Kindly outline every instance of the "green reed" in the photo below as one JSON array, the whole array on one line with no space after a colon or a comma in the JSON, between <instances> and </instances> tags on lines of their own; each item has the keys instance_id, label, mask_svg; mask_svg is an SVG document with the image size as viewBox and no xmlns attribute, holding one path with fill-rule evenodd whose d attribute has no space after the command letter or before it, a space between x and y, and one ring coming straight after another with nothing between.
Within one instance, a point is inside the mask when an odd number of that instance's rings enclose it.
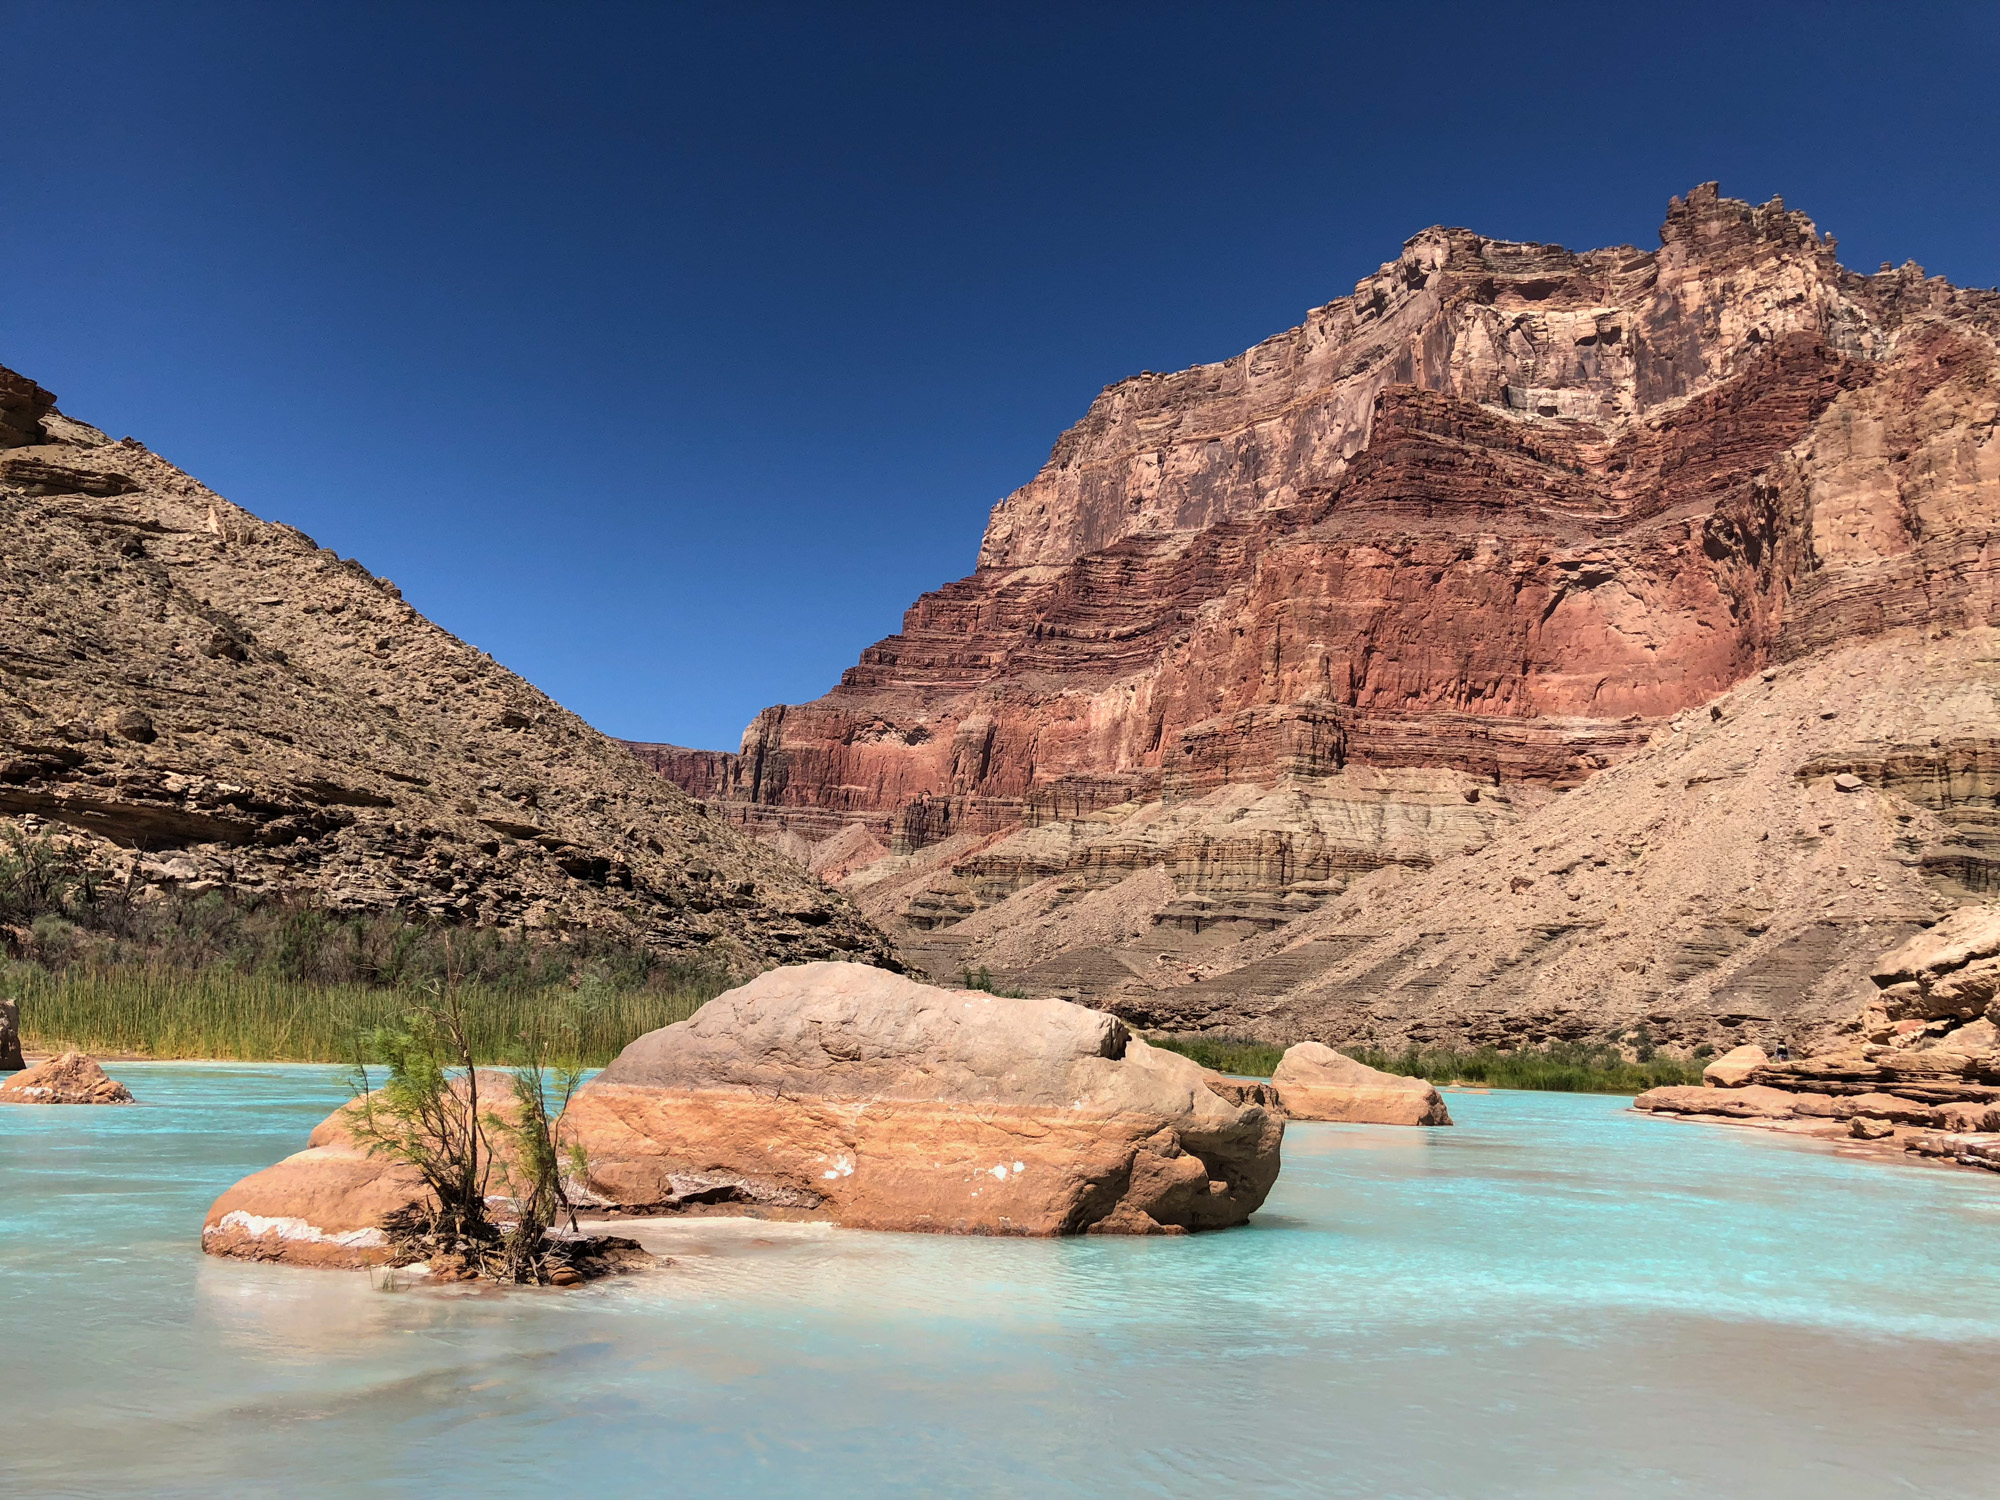
<instances>
[{"instance_id":1,"label":"green reed","mask_svg":"<svg viewBox=\"0 0 2000 1500\"><path fill-rule=\"evenodd\" d=\"M1151 1045L1182 1054L1213 1071L1238 1076L1267 1077L1273 1072L1285 1048L1242 1038L1231 1037L1146 1035L1144 1039Z\"/></svg>"},{"instance_id":2,"label":"green reed","mask_svg":"<svg viewBox=\"0 0 2000 1500\"><path fill-rule=\"evenodd\" d=\"M393 988L319 984L217 968L194 971L137 966L49 971L17 964L8 975L7 989L20 1000L23 1040L31 1050L138 1054L159 1058L351 1062L375 1028L402 1018L415 996ZM527 988L470 984L459 987L473 1050L481 1062L507 1062L521 1055L530 1043L586 1065L602 1065L642 1033L685 1019L723 987L722 979L691 978L665 987L622 989L595 983Z\"/></svg>"}]
</instances>

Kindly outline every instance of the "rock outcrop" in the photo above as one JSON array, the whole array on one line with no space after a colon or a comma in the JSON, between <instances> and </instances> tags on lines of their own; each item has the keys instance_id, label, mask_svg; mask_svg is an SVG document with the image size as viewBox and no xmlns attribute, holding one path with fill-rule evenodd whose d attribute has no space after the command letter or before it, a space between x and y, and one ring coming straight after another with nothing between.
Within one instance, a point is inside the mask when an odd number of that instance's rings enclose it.
<instances>
[{"instance_id":1,"label":"rock outcrop","mask_svg":"<svg viewBox=\"0 0 2000 1500\"><path fill-rule=\"evenodd\" d=\"M1295 1120L1414 1126L1445 1126L1453 1123L1438 1090L1425 1079L1390 1074L1370 1067L1317 1042L1302 1042L1287 1049L1271 1078L1286 1116Z\"/></svg>"},{"instance_id":2,"label":"rock outcrop","mask_svg":"<svg viewBox=\"0 0 2000 1500\"><path fill-rule=\"evenodd\" d=\"M17 1072L26 1067L20 1038L18 1001L10 997L0 997L0 1072Z\"/></svg>"},{"instance_id":3,"label":"rock outcrop","mask_svg":"<svg viewBox=\"0 0 2000 1500\"><path fill-rule=\"evenodd\" d=\"M653 1213L722 1202L864 1228L1029 1235L1180 1232L1239 1224L1262 1203L1278 1172L1282 1117L1224 1101L1192 1060L1145 1045L1113 1017L1062 1001L939 989L860 965L819 963L774 970L706 1004L692 1019L639 1038L576 1096L563 1120L564 1139L586 1149L590 1189L607 1207Z\"/></svg>"},{"instance_id":4,"label":"rock outcrop","mask_svg":"<svg viewBox=\"0 0 2000 1500\"><path fill-rule=\"evenodd\" d=\"M40 386L0 370L0 822L52 826L93 841L107 876L136 893L223 889L349 913L402 909L452 923L608 933L661 950L708 949L740 968L829 954L892 962L882 934L798 866L720 819L518 677L423 618L387 579L226 501L129 438L119 442L62 415Z\"/></svg>"},{"instance_id":5,"label":"rock outcrop","mask_svg":"<svg viewBox=\"0 0 2000 1500\"><path fill-rule=\"evenodd\" d=\"M202 1232L202 1250L217 1256L326 1268L351 1269L388 1264L399 1258L388 1227L399 1217L434 1201L417 1169L369 1151L354 1134L348 1105L344 1105L313 1129L306 1148L232 1185L210 1207ZM480 1069L478 1076L480 1110L518 1119L508 1074ZM488 1208L505 1217L508 1210L504 1161L492 1184Z\"/></svg>"},{"instance_id":6,"label":"rock outcrop","mask_svg":"<svg viewBox=\"0 0 2000 1500\"><path fill-rule=\"evenodd\" d=\"M0 1104L85 1105L135 1103L128 1088L107 1076L95 1059L70 1051L13 1074L0 1087Z\"/></svg>"},{"instance_id":7,"label":"rock outcrop","mask_svg":"<svg viewBox=\"0 0 2000 1500\"><path fill-rule=\"evenodd\" d=\"M1714 1088L1738 1088L1747 1084L1752 1074L1770 1061L1763 1049L1753 1044L1746 1044L1735 1048L1706 1065L1702 1070L1703 1086Z\"/></svg>"},{"instance_id":8,"label":"rock outcrop","mask_svg":"<svg viewBox=\"0 0 2000 1500\"><path fill-rule=\"evenodd\" d=\"M1871 969L1880 995L1855 1025L1864 1039L1800 1060L1771 1060L1747 1047L1709 1067L1703 1088L1657 1088L1636 1098L1636 1109L1717 1123L1750 1123L1829 1139L1842 1138L1988 1170L2000 1170L2000 1026L1996 1026L1993 975L2000 970L2000 907L1968 907L1881 956Z\"/></svg>"},{"instance_id":9,"label":"rock outcrop","mask_svg":"<svg viewBox=\"0 0 2000 1500\"><path fill-rule=\"evenodd\" d=\"M1009 985L1076 996L1150 1026L1327 1041L1539 1042L1643 1027L1673 1045L1824 1044L1851 1016L1872 954L2000 880L2000 731L1989 658L2000 613L2000 295L1956 289L1913 265L1856 275L1802 213L1722 198L1711 183L1672 203L1658 249L1567 250L1433 228L1346 296L1234 360L1108 387L1034 480L994 508L974 574L925 597L818 702L766 710L731 757L659 751L654 760L731 820L812 853L847 839L829 873L933 975L986 966ZM1090 902L1117 890L1124 924Z\"/></svg>"}]
</instances>

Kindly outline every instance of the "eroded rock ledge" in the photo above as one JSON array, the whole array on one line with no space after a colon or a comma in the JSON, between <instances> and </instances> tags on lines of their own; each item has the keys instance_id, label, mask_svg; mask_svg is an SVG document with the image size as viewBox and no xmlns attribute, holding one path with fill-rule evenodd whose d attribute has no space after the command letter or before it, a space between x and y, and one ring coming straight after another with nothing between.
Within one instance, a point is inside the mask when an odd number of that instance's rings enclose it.
<instances>
[{"instance_id":1,"label":"eroded rock ledge","mask_svg":"<svg viewBox=\"0 0 2000 1500\"><path fill-rule=\"evenodd\" d=\"M1656 1088L1633 1101L1637 1109L1720 1123L1748 1124L1829 1139L1845 1137L1929 1158L2000 1171L2000 948L2000 907L1967 908L1886 953L1873 968L1878 995L1862 1019L1863 1043L1800 1060L1773 1060L1755 1046L1740 1047L1704 1069L1704 1086Z\"/></svg>"}]
</instances>

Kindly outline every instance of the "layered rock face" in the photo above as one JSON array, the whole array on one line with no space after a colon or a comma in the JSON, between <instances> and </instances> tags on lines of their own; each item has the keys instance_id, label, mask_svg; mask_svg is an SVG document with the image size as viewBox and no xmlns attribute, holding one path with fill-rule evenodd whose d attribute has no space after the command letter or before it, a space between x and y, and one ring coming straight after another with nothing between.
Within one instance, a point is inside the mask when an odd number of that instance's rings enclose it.
<instances>
[{"instance_id":1,"label":"layered rock face","mask_svg":"<svg viewBox=\"0 0 2000 1500\"><path fill-rule=\"evenodd\" d=\"M587 1151L590 1189L605 1205L647 1213L718 1203L829 1219L849 1227L1021 1235L1178 1232L1239 1224L1262 1203L1278 1173L1282 1117L1223 1100L1193 1061L1139 1042L1113 1017L1062 1001L933 988L860 965L819 963L774 970L704 1006L691 1020L643 1036L577 1095L563 1118L563 1138Z\"/></svg>"},{"instance_id":2,"label":"layered rock face","mask_svg":"<svg viewBox=\"0 0 2000 1500\"><path fill-rule=\"evenodd\" d=\"M1722 1045L1772 1011L1766 995L1805 990L1807 1029L1850 1018L1871 937L1851 923L1918 923L1991 880L1994 721L1977 652L1933 644L2000 621L1999 298L1905 268L1855 275L1803 214L1724 199L1708 184L1671 205L1658 248L1582 252L1429 229L1349 296L1236 359L1109 387L1030 484L995 507L974 574L925 598L820 701L761 714L722 773L702 762L702 789L731 820L818 848L836 836L886 852L837 866L844 888L934 974L985 964L1015 983L1080 996L1144 1022L1319 1039L1533 1039L1639 1024ZM1723 723L1727 750L1689 716L1776 666L1788 761L1756 759L1801 851L1829 846L1802 799L1843 774L1915 818L1825 875L1895 896L1812 906L1763 881L1791 874L1761 850L1751 878L1675 876L1664 931L1612 920L1606 901L1584 927L1563 883L1612 861L1504 872L1497 909L1464 911L1441 869L1512 838L1533 861L1568 835L1560 809L1612 768L1659 756L1643 812L1595 803L1605 839L1704 820L1733 850L1732 786L1773 724ZM1849 669L1903 684L1912 711L1880 701L1865 725L1816 717ZM1081 912L1093 897L1119 889L1143 931ZM1829 668L1829 654L1872 642L1880 653ZM1452 932L1470 926L1486 946L1454 955Z\"/></svg>"},{"instance_id":3,"label":"layered rock face","mask_svg":"<svg viewBox=\"0 0 2000 1500\"><path fill-rule=\"evenodd\" d=\"M57 412L46 390L0 370L0 816L56 826L92 840L111 875L136 891L221 888L306 902L340 912L401 908L459 923L609 931L665 950L710 946L742 966L836 953L890 960L888 944L851 906L766 845L741 834L513 674L424 619L389 584L284 525L268 523L229 503L128 438L120 443Z\"/></svg>"},{"instance_id":4,"label":"layered rock face","mask_svg":"<svg viewBox=\"0 0 2000 1500\"><path fill-rule=\"evenodd\" d=\"M1670 1048L1758 1046L1803 1055L1861 1036L1873 988L1869 977L1882 951L1979 897L2000 854L1984 833L2000 783L1956 769L2000 736L2000 630L1978 629L1931 641L1889 635L1765 670L1709 704L1660 727L1645 750L1596 776L1484 847L1420 871L1387 868L1364 877L1315 913L1231 948L1226 969L1186 984L1125 985L1113 998L1133 1022L1179 1030L1246 1029L1272 1040L1349 1039L1392 1050L1409 1044L1517 1046L1641 1033ZM1885 774L1881 767L1920 765L1931 775Z\"/></svg>"}]
</instances>

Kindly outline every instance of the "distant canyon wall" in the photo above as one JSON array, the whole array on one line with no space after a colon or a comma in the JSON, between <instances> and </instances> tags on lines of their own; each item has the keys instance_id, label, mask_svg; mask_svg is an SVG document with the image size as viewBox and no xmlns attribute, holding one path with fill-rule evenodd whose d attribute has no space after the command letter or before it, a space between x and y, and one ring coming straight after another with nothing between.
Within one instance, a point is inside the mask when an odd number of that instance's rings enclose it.
<instances>
[{"instance_id":1,"label":"distant canyon wall","mask_svg":"<svg viewBox=\"0 0 2000 1500\"><path fill-rule=\"evenodd\" d=\"M927 595L820 700L760 713L736 754L634 747L679 785L765 835L816 844L840 836L904 860L950 845L949 868L878 913L934 928L1066 869L1099 886L1160 863L1195 910L1270 923L1317 905L1357 873L1391 863L1419 867L1481 845L1556 794L1637 753L1664 723L1767 667L1903 627L1962 630L1997 621L1996 294L1957 289L1913 266L1855 275L1802 213L1723 198L1710 183L1671 203L1658 249L1567 250L1437 227L1301 325L1225 362L1113 384L1059 441L1039 476L994 507L973 574Z\"/></svg>"}]
</instances>

